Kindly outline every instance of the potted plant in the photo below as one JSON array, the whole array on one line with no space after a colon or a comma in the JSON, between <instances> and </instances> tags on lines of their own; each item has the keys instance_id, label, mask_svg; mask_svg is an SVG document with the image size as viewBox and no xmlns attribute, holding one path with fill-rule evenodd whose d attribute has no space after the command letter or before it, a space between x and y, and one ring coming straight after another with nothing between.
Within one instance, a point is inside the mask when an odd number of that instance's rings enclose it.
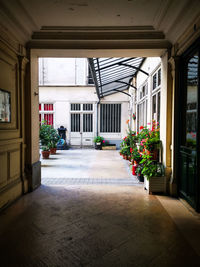
<instances>
[{"instance_id":1,"label":"potted plant","mask_svg":"<svg viewBox=\"0 0 200 267\"><path fill-rule=\"evenodd\" d=\"M102 144L104 140L104 138L100 136L96 136L93 141L94 141L95 145L95 149L101 150L102 148Z\"/></svg>"},{"instance_id":2,"label":"potted plant","mask_svg":"<svg viewBox=\"0 0 200 267\"><path fill-rule=\"evenodd\" d=\"M40 127L40 129L39 136L42 147L42 155L44 159L49 158L49 154L50 154L49 148L51 137L50 133L51 129L51 127L49 124L48 126L46 122L44 122Z\"/></svg>"},{"instance_id":3,"label":"potted plant","mask_svg":"<svg viewBox=\"0 0 200 267\"><path fill-rule=\"evenodd\" d=\"M49 146L42 146L42 155L43 159L49 159L50 153Z\"/></svg>"},{"instance_id":4,"label":"potted plant","mask_svg":"<svg viewBox=\"0 0 200 267\"><path fill-rule=\"evenodd\" d=\"M137 177L140 182L144 182L144 177L142 173L143 165L142 164L138 164L137 167L136 171Z\"/></svg>"},{"instance_id":5,"label":"potted plant","mask_svg":"<svg viewBox=\"0 0 200 267\"><path fill-rule=\"evenodd\" d=\"M164 168L163 164L157 162L153 160L151 160L151 156L147 154L144 154L143 157L142 161L139 163L143 164L143 167L141 172L144 176L144 186L145 188L149 193L150 194L158 192L166 193L166 178L164 175Z\"/></svg>"},{"instance_id":6,"label":"potted plant","mask_svg":"<svg viewBox=\"0 0 200 267\"><path fill-rule=\"evenodd\" d=\"M57 129L51 128L50 131L50 139L49 146L51 155L52 154L56 154L57 144L60 139L60 137L56 130Z\"/></svg>"}]
</instances>

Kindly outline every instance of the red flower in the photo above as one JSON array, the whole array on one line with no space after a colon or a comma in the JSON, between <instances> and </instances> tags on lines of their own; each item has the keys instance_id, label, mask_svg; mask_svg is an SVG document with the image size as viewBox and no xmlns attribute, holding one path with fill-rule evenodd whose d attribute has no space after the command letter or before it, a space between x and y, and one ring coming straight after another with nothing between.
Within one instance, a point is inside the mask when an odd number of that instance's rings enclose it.
<instances>
[{"instance_id":1,"label":"red flower","mask_svg":"<svg viewBox=\"0 0 200 267\"><path fill-rule=\"evenodd\" d=\"M144 129L144 127L142 126L140 126L140 130Z\"/></svg>"}]
</instances>

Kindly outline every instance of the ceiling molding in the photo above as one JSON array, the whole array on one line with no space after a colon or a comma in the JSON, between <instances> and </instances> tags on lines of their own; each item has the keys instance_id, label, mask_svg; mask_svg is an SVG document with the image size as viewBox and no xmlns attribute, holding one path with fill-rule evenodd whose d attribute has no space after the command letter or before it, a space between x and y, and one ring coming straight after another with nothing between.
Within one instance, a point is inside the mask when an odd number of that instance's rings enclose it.
<instances>
[{"instance_id":1,"label":"ceiling molding","mask_svg":"<svg viewBox=\"0 0 200 267\"><path fill-rule=\"evenodd\" d=\"M28 27L29 29L33 29L33 30L37 28L38 28L38 26L30 14L22 4L20 0L15 0L16 4L20 10L20 15L23 16L24 20L25 18L26 24L26 28L28 24Z\"/></svg>"},{"instance_id":2,"label":"ceiling molding","mask_svg":"<svg viewBox=\"0 0 200 267\"><path fill-rule=\"evenodd\" d=\"M154 23L153 24L156 30L159 29L162 22L167 14L167 12L173 1L174 0L163 0L162 3L163 4L159 6L154 19Z\"/></svg>"},{"instance_id":3,"label":"ceiling molding","mask_svg":"<svg viewBox=\"0 0 200 267\"><path fill-rule=\"evenodd\" d=\"M0 2L0 9L2 13L3 11L4 16L6 16L8 21L9 21L12 26L20 31L22 36L26 37L26 39L29 35L30 37L30 32L27 31L23 24L23 23L20 22L12 12L10 9L8 9L6 5L1 1ZM6 23L3 20L4 24Z\"/></svg>"},{"instance_id":4,"label":"ceiling molding","mask_svg":"<svg viewBox=\"0 0 200 267\"><path fill-rule=\"evenodd\" d=\"M198 15L195 20L194 19L190 26L186 29L183 35L178 39L176 43L173 47L172 52L173 52L172 56L182 55L181 54L195 41L199 36L200 38L200 16ZM195 28L194 26L195 24Z\"/></svg>"},{"instance_id":5,"label":"ceiling molding","mask_svg":"<svg viewBox=\"0 0 200 267\"><path fill-rule=\"evenodd\" d=\"M116 32L108 32L104 31L104 32L93 31L93 32L84 31L78 32L80 31L73 32L69 31L71 32L34 32L32 36L32 39L59 40L129 40L142 39L140 40L147 39L164 39L165 36L164 36L163 32L159 31L140 31L135 32L131 31L127 32L122 31Z\"/></svg>"},{"instance_id":6,"label":"ceiling molding","mask_svg":"<svg viewBox=\"0 0 200 267\"><path fill-rule=\"evenodd\" d=\"M183 8L171 26L171 27L166 30L166 34L169 40L173 40L174 44L179 39L181 35L185 36L185 30L186 32L189 26L190 28L192 23L194 27L195 22L193 20L200 17L200 11L199 13L200 7L200 2L199 0L196 6L194 2L192 5L191 1L188 1L186 5ZM192 16L192 15L196 17L195 18L193 17ZM184 13L184 17L183 15Z\"/></svg>"},{"instance_id":7,"label":"ceiling molding","mask_svg":"<svg viewBox=\"0 0 200 267\"><path fill-rule=\"evenodd\" d=\"M150 25L145 25L147 26L87 26L89 27L83 26L42 26L41 28L42 32L43 30L48 31L65 31L70 32L70 31L74 32L79 31L79 32L84 31L90 32L94 31L97 32L101 31L105 32L110 31L130 31L153 31L154 29L154 27Z\"/></svg>"},{"instance_id":8,"label":"ceiling molding","mask_svg":"<svg viewBox=\"0 0 200 267\"><path fill-rule=\"evenodd\" d=\"M79 40L57 41L59 40L54 41L48 40L33 40L27 43L27 48L44 49L141 49L139 50L146 49L160 49L164 50L172 48L171 47L171 43L166 40L151 40L147 39L149 40L101 40L103 41L98 40L90 41Z\"/></svg>"}]
</instances>

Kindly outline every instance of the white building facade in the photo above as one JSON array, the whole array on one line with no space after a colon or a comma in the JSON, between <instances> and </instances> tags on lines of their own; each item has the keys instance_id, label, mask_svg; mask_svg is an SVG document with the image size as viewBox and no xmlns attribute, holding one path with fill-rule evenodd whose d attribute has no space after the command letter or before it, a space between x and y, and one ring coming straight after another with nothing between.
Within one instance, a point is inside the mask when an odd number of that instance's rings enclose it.
<instances>
[{"instance_id":1,"label":"white building facade","mask_svg":"<svg viewBox=\"0 0 200 267\"><path fill-rule=\"evenodd\" d=\"M94 146L93 140L95 136L99 135L105 138L105 140L112 144L116 144L118 148L121 141L124 136L126 136L127 126L126 122L130 115L130 96L121 93L117 93L104 97L99 102L89 69L87 58L39 58L39 118L41 123L44 119L56 129L63 125L67 129L66 134L68 144L75 146Z\"/></svg>"},{"instance_id":2,"label":"white building facade","mask_svg":"<svg viewBox=\"0 0 200 267\"><path fill-rule=\"evenodd\" d=\"M151 124L153 120L154 120L160 124L160 119L161 115L160 110L162 85L161 84L161 58L157 57L149 57L145 59L145 60L142 66L141 65L141 70L145 71L148 75L140 71L137 74L136 79L136 83L137 91L133 92L133 98L132 102L133 110L136 116L136 119L134 125L135 130L139 131L140 126L146 126ZM133 89L130 90L133 91Z\"/></svg>"}]
</instances>

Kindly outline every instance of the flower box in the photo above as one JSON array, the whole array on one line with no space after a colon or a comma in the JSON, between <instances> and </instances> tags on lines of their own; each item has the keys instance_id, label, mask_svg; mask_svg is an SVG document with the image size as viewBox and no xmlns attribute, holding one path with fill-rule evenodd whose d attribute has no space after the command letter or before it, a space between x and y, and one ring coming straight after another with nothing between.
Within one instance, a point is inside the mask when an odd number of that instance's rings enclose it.
<instances>
[{"instance_id":1,"label":"flower box","mask_svg":"<svg viewBox=\"0 0 200 267\"><path fill-rule=\"evenodd\" d=\"M116 150L116 145L114 144L110 144L108 145L102 146L102 150Z\"/></svg>"},{"instance_id":2,"label":"flower box","mask_svg":"<svg viewBox=\"0 0 200 267\"><path fill-rule=\"evenodd\" d=\"M144 187L148 192L149 194L156 193L166 193L166 176L155 176L151 177L148 181L146 176L144 176Z\"/></svg>"}]
</instances>

